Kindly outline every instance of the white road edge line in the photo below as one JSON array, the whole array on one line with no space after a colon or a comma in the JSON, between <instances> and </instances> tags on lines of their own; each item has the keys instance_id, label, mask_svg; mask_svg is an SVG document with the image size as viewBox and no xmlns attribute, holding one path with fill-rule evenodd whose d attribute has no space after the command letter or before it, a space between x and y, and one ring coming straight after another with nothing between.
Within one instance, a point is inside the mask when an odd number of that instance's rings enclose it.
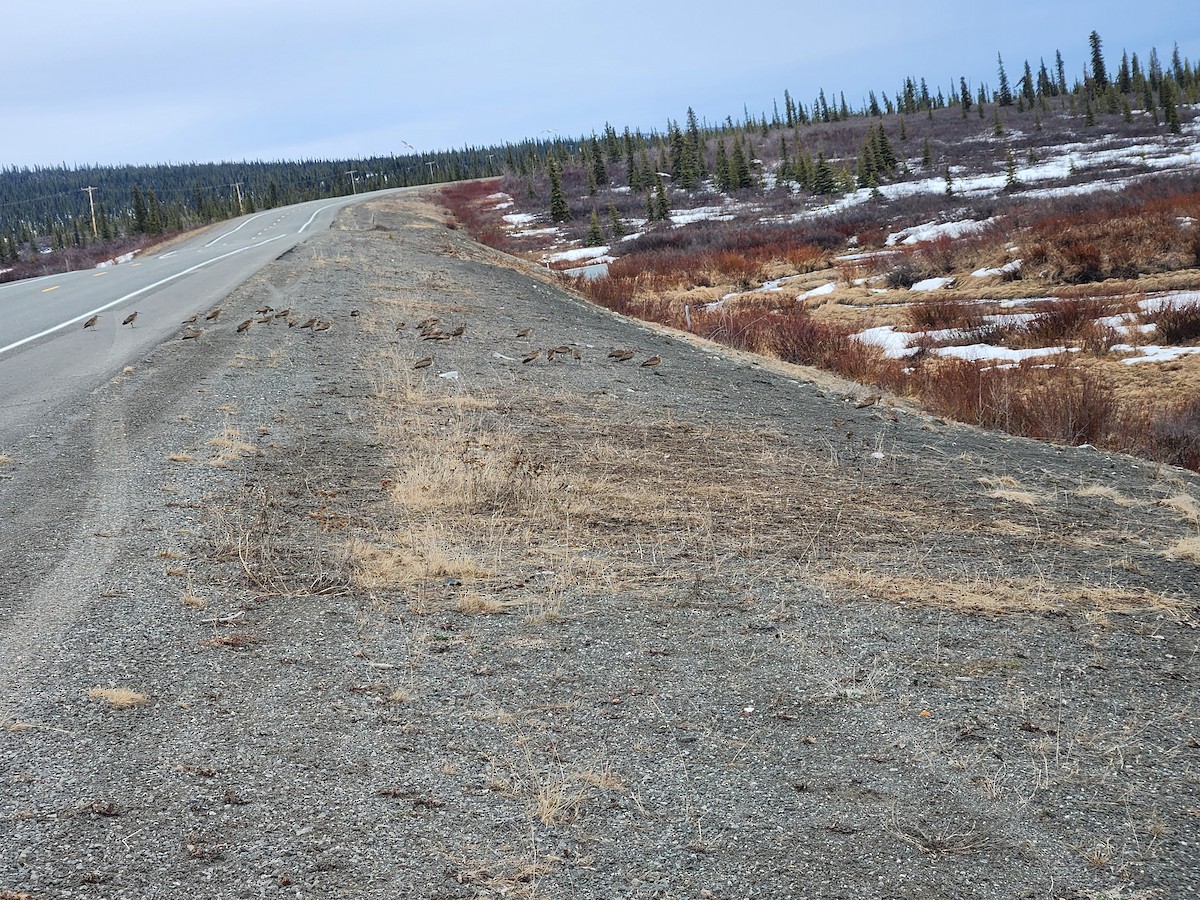
<instances>
[{"instance_id":1,"label":"white road edge line","mask_svg":"<svg viewBox=\"0 0 1200 900\"><path fill-rule=\"evenodd\" d=\"M318 208L304 225L300 228L298 233L303 233L314 221L318 214L326 210L343 204L343 202L329 204L325 206Z\"/></svg>"},{"instance_id":2,"label":"white road edge line","mask_svg":"<svg viewBox=\"0 0 1200 900\"><path fill-rule=\"evenodd\" d=\"M209 248L218 242L242 229L251 222L265 214L266 213L259 213L251 217L235 228L218 236L208 243L204 245L204 248Z\"/></svg>"},{"instance_id":3,"label":"white road edge line","mask_svg":"<svg viewBox=\"0 0 1200 900\"><path fill-rule=\"evenodd\" d=\"M69 327L140 295L177 279L190 274L206 266L245 251L259 247L281 239L288 235L281 235L234 250L195 265L180 272L134 291L95 309L85 312L65 322L0 348L1 355L26 344Z\"/></svg>"}]
</instances>

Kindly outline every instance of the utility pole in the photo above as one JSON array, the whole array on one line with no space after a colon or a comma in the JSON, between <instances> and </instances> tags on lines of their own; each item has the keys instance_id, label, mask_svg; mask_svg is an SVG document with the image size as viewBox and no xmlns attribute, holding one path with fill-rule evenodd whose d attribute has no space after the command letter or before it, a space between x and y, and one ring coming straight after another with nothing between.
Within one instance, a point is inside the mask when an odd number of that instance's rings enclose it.
<instances>
[{"instance_id":1,"label":"utility pole","mask_svg":"<svg viewBox=\"0 0 1200 900\"><path fill-rule=\"evenodd\" d=\"M243 199L241 191L241 182L240 182L229 185L235 187L237 193L238 203L238 212L240 215L243 211Z\"/></svg>"},{"instance_id":2,"label":"utility pole","mask_svg":"<svg viewBox=\"0 0 1200 900\"><path fill-rule=\"evenodd\" d=\"M91 215L91 220L93 228L93 238L99 237L98 236L95 213L94 200L93 192L96 188L91 185L80 190L89 194L89 199Z\"/></svg>"},{"instance_id":3,"label":"utility pole","mask_svg":"<svg viewBox=\"0 0 1200 900\"><path fill-rule=\"evenodd\" d=\"M357 170L350 170L344 173L350 176L350 178L352 189L352 195L356 194L355 180L353 176L354 176Z\"/></svg>"},{"instance_id":4,"label":"utility pole","mask_svg":"<svg viewBox=\"0 0 1200 900\"><path fill-rule=\"evenodd\" d=\"M430 172L430 181L433 182L433 170L435 165L435 161L427 161L425 165L429 166Z\"/></svg>"}]
</instances>

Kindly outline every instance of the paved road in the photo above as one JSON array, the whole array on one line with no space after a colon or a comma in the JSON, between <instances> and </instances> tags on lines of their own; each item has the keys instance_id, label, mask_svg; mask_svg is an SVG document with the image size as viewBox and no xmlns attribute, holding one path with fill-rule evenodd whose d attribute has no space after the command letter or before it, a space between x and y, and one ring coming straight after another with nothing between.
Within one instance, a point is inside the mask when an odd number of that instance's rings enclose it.
<instances>
[{"instance_id":1,"label":"paved road","mask_svg":"<svg viewBox=\"0 0 1200 900\"><path fill-rule=\"evenodd\" d=\"M315 232L327 228L340 207L371 195L311 202L269 210L213 226L167 249L117 266L68 273L0 286L0 450L25 433L55 407L102 383L146 354L156 343L181 332L181 321L192 314L209 310L246 279ZM96 329L83 331L83 321L99 313ZM121 326L123 319L135 310L139 313L133 326Z\"/></svg>"}]
</instances>

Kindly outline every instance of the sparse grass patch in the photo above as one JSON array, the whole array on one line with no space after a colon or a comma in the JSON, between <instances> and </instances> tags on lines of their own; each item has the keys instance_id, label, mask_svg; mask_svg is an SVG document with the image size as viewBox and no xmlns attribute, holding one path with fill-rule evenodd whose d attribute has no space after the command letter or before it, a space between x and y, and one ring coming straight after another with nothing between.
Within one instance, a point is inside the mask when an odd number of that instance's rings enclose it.
<instances>
[{"instance_id":1,"label":"sparse grass patch","mask_svg":"<svg viewBox=\"0 0 1200 900\"><path fill-rule=\"evenodd\" d=\"M468 615L490 615L504 613L507 609L506 604L494 597L486 596L475 591L468 590L458 596L455 603L457 610Z\"/></svg>"},{"instance_id":2,"label":"sparse grass patch","mask_svg":"<svg viewBox=\"0 0 1200 900\"><path fill-rule=\"evenodd\" d=\"M1148 591L1094 584L1074 584L1031 577L994 577L984 576L947 578L935 576L918 576L836 568L816 574L819 580L856 594L886 601L942 606L959 611L986 614L1004 614L1028 612L1104 610L1109 612L1152 611L1182 616L1182 606L1178 600Z\"/></svg>"},{"instance_id":3,"label":"sparse grass patch","mask_svg":"<svg viewBox=\"0 0 1200 900\"><path fill-rule=\"evenodd\" d=\"M984 477L980 479L980 483L992 489L986 495L994 499L999 499L1028 506L1037 506L1045 499L1039 495L1023 488L1019 481L1009 476L1003 476L998 478Z\"/></svg>"},{"instance_id":4,"label":"sparse grass patch","mask_svg":"<svg viewBox=\"0 0 1200 900\"><path fill-rule=\"evenodd\" d=\"M109 707L116 709L125 709L149 703L149 695L129 688L96 686L87 690L88 698L101 700L107 703Z\"/></svg>"},{"instance_id":5,"label":"sparse grass patch","mask_svg":"<svg viewBox=\"0 0 1200 900\"><path fill-rule=\"evenodd\" d=\"M1110 487L1099 485L1091 485L1076 491L1077 496L1086 498L1095 497L1105 499L1120 507L1128 509L1141 505L1139 502L1122 494L1118 491Z\"/></svg>"},{"instance_id":6,"label":"sparse grass patch","mask_svg":"<svg viewBox=\"0 0 1200 900\"><path fill-rule=\"evenodd\" d=\"M1196 524L1200 524L1200 501L1187 494L1177 494L1171 497L1158 501L1157 505L1171 509L1179 513L1186 521Z\"/></svg>"},{"instance_id":7,"label":"sparse grass patch","mask_svg":"<svg viewBox=\"0 0 1200 900\"><path fill-rule=\"evenodd\" d=\"M245 442L241 431L231 426L226 426L222 431L208 441L208 445L218 450L216 456L209 461L209 465L222 468L231 466L234 462L247 456L256 456L261 454L258 448Z\"/></svg>"},{"instance_id":8,"label":"sparse grass patch","mask_svg":"<svg viewBox=\"0 0 1200 900\"><path fill-rule=\"evenodd\" d=\"M1171 559L1180 559L1200 563L1200 537L1192 536L1178 541L1165 551L1165 556Z\"/></svg>"}]
</instances>

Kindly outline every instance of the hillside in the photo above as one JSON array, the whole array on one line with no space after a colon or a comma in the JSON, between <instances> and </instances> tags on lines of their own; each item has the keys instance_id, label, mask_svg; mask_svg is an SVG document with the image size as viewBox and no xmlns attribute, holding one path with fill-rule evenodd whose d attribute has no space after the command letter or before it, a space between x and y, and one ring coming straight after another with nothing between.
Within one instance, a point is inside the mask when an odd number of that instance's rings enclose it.
<instances>
[{"instance_id":1,"label":"hillside","mask_svg":"<svg viewBox=\"0 0 1200 900\"><path fill-rule=\"evenodd\" d=\"M1125 96L1104 108L1082 94L1038 100L1024 108L990 103L775 128L763 124L698 136L705 175L687 190L674 185L678 159L669 136L640 154L649 162L651 189L637 162L616 174L601 145L578 161L552 158L550 169L445 192L446 203L479 239L578 279L575 288L603 305L730 344L833 371L960 420L1066 443L1090 443L1194 468L1200 467L1200 126L1195 105L1176 109L1177 129L1156 105L1136 110ZM733 146L751 169L747 186L731 189ZM558 184L567 209L553 205Z\"/></svg>"}]
</instances>

